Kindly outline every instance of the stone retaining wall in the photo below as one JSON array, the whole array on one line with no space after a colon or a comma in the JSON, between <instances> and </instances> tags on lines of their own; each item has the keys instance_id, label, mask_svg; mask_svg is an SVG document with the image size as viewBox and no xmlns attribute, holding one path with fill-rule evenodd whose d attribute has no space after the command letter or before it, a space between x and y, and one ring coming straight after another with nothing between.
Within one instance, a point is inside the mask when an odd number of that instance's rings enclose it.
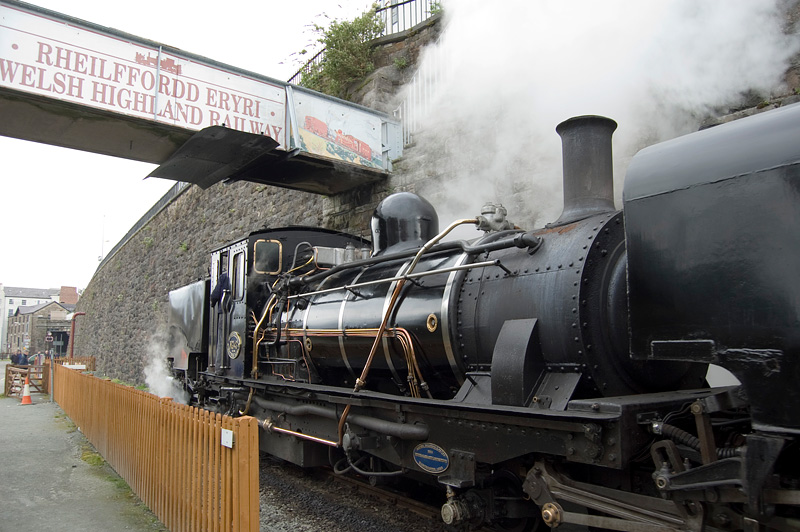
<instances>
[{"instance_id":1,"label":"stone retaining wall","mask_svg":"<svg viewBox=\"0 0 800 532\"><path fill-rule=\"evenodd\" d=\"M322 196L250 183L236 183L229 185L216 185L204 191L195 185L187 188L137 232L97 271L80 299L77 310L86 312L86 316L78 318L75 339L75 355L97 357L97 372L131 382L144 383L143 369L152 356L165 350L165 325L167 317L168 291L207 276L210 250L266 226L301 225L318 226L322 224Z\"/></svg>"}]
</instances>

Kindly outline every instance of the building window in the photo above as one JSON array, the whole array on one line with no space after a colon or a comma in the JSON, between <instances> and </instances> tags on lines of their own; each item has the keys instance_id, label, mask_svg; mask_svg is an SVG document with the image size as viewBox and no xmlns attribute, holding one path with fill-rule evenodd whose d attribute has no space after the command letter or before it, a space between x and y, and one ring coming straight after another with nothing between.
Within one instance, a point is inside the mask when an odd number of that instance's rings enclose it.
<instances>
[{"instance_id":1,"label":"building window","mask_svg":"<svg viewBox=\"0 0 800 532\"><path fill-rule=\"evenodd\" d=\"M21 301L21 305L25 306L26 304L27 306L27 300L22 299L24 300Z\"/></svg>"},{"instance_id":2,"label":"building window","mask_svg":"<svg viewBox=\"0 0 800 532\"><path fill-rule=\"evenodd\" d=\"M14 312L14 310L13 309L9 309L8 312L8 317L12 317Z\"/></svg>"},{"instance_id":3,"label":"building window","mask_svg":"<svg viewBox=\"0 0 800 532\"><path fill-rule=\"evenodd\" d=\"M9 299L8 302L10 304L14 304L14 299Z\"/></svg>"}]
</instances>

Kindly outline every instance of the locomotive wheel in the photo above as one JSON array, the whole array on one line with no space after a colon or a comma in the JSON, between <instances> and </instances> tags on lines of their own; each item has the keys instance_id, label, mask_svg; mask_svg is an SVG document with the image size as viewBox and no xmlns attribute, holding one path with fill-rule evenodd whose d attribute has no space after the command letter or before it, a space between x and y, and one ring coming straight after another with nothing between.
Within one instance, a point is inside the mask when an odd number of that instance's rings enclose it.
<instances>
[{"instance_id":1,"label":"locomotive wheel","mask_svg":"<svg viewBox=\"0 0 800 532\"><path fill-rule=\"evenodd\" d=\"M507 470L500 470L487 479L487 485L492 488L495 499L515 499L528 500L522 489L522 481L515 475ZM523 517L505 517L492 520L492 529L505 532L526 532L539 531L546 528L538 511L534 515ZM532 502L530 504L535 507Z\"/></svg>"}]
</instances>

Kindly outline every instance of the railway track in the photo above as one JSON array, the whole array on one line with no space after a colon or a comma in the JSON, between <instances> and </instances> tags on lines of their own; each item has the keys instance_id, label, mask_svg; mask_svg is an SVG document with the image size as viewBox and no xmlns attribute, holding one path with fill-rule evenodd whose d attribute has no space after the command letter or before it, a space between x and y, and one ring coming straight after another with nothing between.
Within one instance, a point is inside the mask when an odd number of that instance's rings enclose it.
<instances>
[{"instance_id":1,"label":"railway track","mask_svg":"<svg viewBox=\"0 0 800 532\"><path fill-rule=\"evenodd\" d=\"M371 486L367 480L334 474L330 469L304 469L262 454L260 472L260 498L261 532L315 532L335 529L340 532L406 532L411 529L417 532L445 532L446 528L439 513L440 502L427 502L421 493L411 493L385 486Z\"/></svg>"},{"instance_id":2,"label":"railway track","mask_svg":"<svg viewBox=\"0 0 800 532\"><path fill-rule=\"evenodd\" d=\"M424 518L429 519L434 523L441 523L440 504L428 503L408 496L398 491L385 487L372 485L367 481L360 478L344 475L337 475L329 470L321 470L320 474L321 478L331 478L335 481L351 487L356 491L362 494L379 499L392 505L400 509L408 510Z\"/></svg>"}]
</instances>

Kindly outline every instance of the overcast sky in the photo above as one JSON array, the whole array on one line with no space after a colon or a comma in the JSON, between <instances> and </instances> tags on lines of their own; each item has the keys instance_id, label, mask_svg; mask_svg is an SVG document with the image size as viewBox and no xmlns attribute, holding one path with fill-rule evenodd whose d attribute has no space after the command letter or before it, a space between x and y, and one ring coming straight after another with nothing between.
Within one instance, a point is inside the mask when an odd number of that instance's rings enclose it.
<instances>
[{"instance_id":1,"label":"overcast sky","mask_svg":"<svg viewBox=\"0 0 800 532\"><path fill-rule=\"evenodd\" d=\"M143 179L156 165L147 164L8 138L0 136L2 214L0 220L0 282L6 286L48 288L66 285L85 289L98 265L98 258L109 251L130 228L174 183L159 179ZM274 0L213 0L139 0L126 4L94 0L34 0L32 4L152 40L218 61L286 81L302 64L297 52L311 48L316 38L311 25L328 23L322 14L338 19L352 19L372 5L369 0L294 0L290 2Z\"/></svg>"}]
</instances>

